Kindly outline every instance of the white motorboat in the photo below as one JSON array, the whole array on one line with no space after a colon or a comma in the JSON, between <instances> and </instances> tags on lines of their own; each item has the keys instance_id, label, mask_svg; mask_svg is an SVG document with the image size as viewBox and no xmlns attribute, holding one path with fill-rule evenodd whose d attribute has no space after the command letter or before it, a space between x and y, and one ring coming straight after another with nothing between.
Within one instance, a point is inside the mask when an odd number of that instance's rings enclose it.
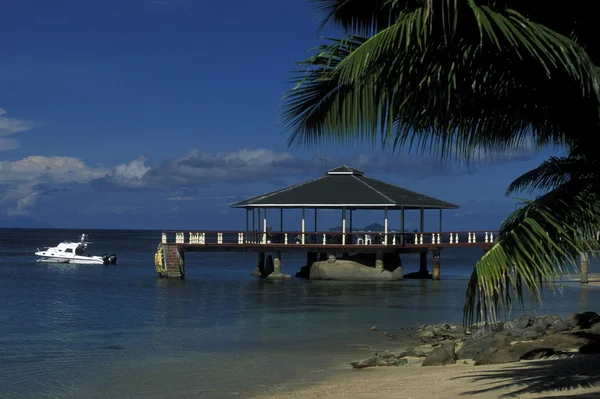
<instances>
[{"instance_id":1,"label":"white motorboat","mask_svg":"<svg viewBox=\"0 0 600 399\"><path fill-rule=\"evenodd\" d=\"M97 256L90 255L85 252L89 243L87 234L82 234L79 242L64 241L60 243L55 247L50 247L38 248L34 255L40 257L36 262L57 263L84 264L98 264L102 265L111 264L116 264L117 260L116 254Z\"/></svg>"}]
</instances>

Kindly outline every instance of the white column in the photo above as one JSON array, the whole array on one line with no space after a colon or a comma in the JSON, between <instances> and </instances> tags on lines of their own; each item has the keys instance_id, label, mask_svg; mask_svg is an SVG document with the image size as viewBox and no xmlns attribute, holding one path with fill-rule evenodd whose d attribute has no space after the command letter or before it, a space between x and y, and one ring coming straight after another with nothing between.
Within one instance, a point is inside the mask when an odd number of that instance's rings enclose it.
<instances>
[{"instance_id":1,"label":"white column","mask_svg":"<svg viewBox=\"0 0 600 399\"><path fill-rule=\"evenodd\" d=\"M302 220L301 231L302 235L301 242L304 246L305 242L305 208L302 208Z\"/></svg>"},{"instance_id":2,"label":"white column","mask_svg":"<svg viewBox=\"0 0 600 399\"><path fill-rule=\"evenodd\" d=\"M256 227L256 208L252 208L252 233L251 238L252 236L252 242L255 243L256 241L255 233Z\"/></svg>"},{"instance_id":3,"label":"white column","mask_svg":"<svg viewBox=\"0 0 600 399\"><path fill-rule=\"evenodd\" d=\"M249 208L244 209L246 210L246 232L248 232L249 228Z\"/></svg>"},{"instance_id":4,"label":"white column","mask_svg":"<svg viewBox=\"0 0 600 399\"><path fill-rule=\"evenodd\" d=\"M264 211L263 220L263 232L266 233L267 231L267 210L265 207Z\"/></svg>"},{"instance_id":5,"label":"white column","mask_svg":"<svg viewBox=\"0 0 600 399\"><path fill-rule=\"evenodd\" d=\"M346 241L346 210L344 206L342 209L342 245L345 245Z\"/></svg>"},{"instance_id":6,"label":"white column","mask_svg":"<svg viewBox=\"0 0 600 399\"><path fill-rule=\"evenodd\" d=\"M388 224L388 211L387 206L384 210L384 244L387 245Z\"/></svg>"},{"instance_id":7,"label":"white column","mask_svg":"<svg viewBox=\"0 0 600 399\"><path fill-rule=\"evenodd\" d=\"M267 243L267 208L264 209L263 226L263 243Z\"/></svg>"},{"instance_id":8,"label":"white column","mask_svg":"<svg viewBox=\"0 0 600 399\"><path fill-rule=\"evenodd\" d=\"M422 233L424 230L424 208L421 208L420 213L420 232Z\"/></svg>"},{"instance_id":9,"label":"white column","mask_svg":"<svg viewBox=\"0 0 600 399\"><path fill-rule=\"evenodd\" d=\"M401 206L401 221L400 219L401 225L401 242L399 243L404 244L405 242L404 234L405 232L405 211L404 206Z\"/></svg>"}]
</instances>

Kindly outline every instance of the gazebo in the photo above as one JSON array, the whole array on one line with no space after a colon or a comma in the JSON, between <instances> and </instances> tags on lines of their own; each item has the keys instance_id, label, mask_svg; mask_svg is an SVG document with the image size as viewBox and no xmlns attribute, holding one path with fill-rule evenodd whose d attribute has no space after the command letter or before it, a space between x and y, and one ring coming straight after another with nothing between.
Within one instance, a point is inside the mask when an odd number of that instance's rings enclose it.
<instances>
[{"instance_id":1,"label":"gazebo","mask_svg":"<svg viewBox=\"0 0 600 399\"><path fill-rule=\"evenodd\" d=\"M405 210L420 210L420 232L424 231L424 210L439 210L439 231L442 232L442 210L447 209L458 209L457 205L365 176L363 171L348 166L342 165L326 172L324 176L312 180L238 202L229 206L233 208L246 208L246 231L262 230L267 233L267 209L280 209L280 230L283 231L283 210L288 209L302 209L301 233L303 245L305 238L306 209L314 209L315 231L317 231L318 209L342 209L342 244L345 244L346 237L347 213L349 213L349 232L352 233L352 213L357 210L382 210L384 214L384 240L383 244L387 244L388 230L388 211L396 210L400 211L401 233L400 244L404 244L405 230ZM263 210L262 221L262 229L257 228L261 218L261 209ZM252 221L252 229L250 229L250 217Z\"/></svg>"}]
</instances>

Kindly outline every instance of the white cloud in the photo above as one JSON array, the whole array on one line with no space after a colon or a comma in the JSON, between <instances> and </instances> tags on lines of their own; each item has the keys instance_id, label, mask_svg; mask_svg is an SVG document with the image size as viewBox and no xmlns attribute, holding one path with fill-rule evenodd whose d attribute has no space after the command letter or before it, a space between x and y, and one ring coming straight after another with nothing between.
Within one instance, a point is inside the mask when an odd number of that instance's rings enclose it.
<instances>
[{"instance_id":1,"label":"white cloud","mask_svg":"<svg viewBox=\"0 0 600 399\"><path fill-rule=\"evenodd\" d=\"M0 108L0 151L10 150L19 148L20 144L18 140L11 137L7 137L17 133L27 131L32 129L36 126L32 121L24 120L5 116L6 112L4 109Z\"/></svg>"},{"instance_id":2,"label":"white cloud","mask_svg":"<svg viewBox=\"0 0 600 399\"><path fill-rule=\"evenodd\" d=\"M0 161L0 215L26 215L42 201L51 198L66 198L60 194L67 191L76 195L86 189L91 198L97 198L99 192L107 195L111 192L128 190L129 194L120 193L111 198L111 206L123 205L127 198L129 209L136 209L147 201L169 201L173 204L165 209L182 209L192 201L213 201L202 198L224 189L218 201L225 203L235 202L246 188L237 187L245 183L267 182L282 187L288 184L320 176L325 166L322 158L326 157L329 169L345 164L364 170L366 174L372 176L383 172L409 179L421 180L427 177L446 176L457 173L456 169L431 159L416 159L405 154L351 154L344 157L318 154L312 159L299 158L288 152L279 152L263 148L246 149L211 154L196 149L153 166L149 159L142 156L128 162L121 163L111 168L89 165L78 158L33 156L12 162ZM104 205L99 203L76 205L82 213ZM139 189L154 190L157 195L151 198L146 194L138 194ZM17 124L10 129L19 129Z\"/></svg>"},{"instance_id":3,"label":"white cloud","mask_svg":"<svg viewBox=\"0 0 600 399\"><path fill-rule=\"evenodd\" d=\"M93 179L106 175L110 170L100 167L94 168L87 165L79 159L68 157L55 157L31 156L20 160L11 162L7 161L0 161L0 210L4 209L4 213L10 216L17 215L27 215L36 204L40 196L60 189L72 184L81 184L88 183Z\"/></svg>"},{"instance_id":4,"label":"white cloud","mask_svg":"<svg viewBox=\"0 0 600 399\"><path fill-rule=\"evenodd\" d=\"M57 182L62 183L79 182L77 183L87 182L94 178L98 178L107 174L110 170L103 168L92 168L88 166L82 161L76 158L68 157L55 157L31 156L21 160L10 162L6 161L0 162L0 182L23 181Z\"/></svg>"}]
</instances>

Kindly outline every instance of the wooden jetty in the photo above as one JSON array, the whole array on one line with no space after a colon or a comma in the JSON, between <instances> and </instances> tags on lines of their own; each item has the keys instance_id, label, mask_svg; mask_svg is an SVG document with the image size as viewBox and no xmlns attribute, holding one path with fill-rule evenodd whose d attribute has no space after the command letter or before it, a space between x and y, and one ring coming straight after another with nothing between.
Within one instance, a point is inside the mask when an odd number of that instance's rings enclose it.
<instances>
[{"instance_id":1,"label":"wooden jetty","mask_svg":"<svg viewBox=\"0 0 600 399\"><path fill-rule=\"evenodd\" d=\"M282 252L303 252L307 254L307 267L313 262L346 257L352 254L362 254L373 257L375 271L392 270L385 263L392 259L399 259L401 254L420 253L419 273L425 278L440 279L441 249L448 247L479 247L485 251L495 243L496 231L442 231L443 210L458 209L457 205L364 176L363 171L344 165L327 171L322 177L229 205L233 208L244 208L246 212L246 227L237 231L164 231L155 258L156 272L163 277L181 278L185 276L185 252L258 252L258 266L254 273L269 278L282 278L289 277L281 272ZM353 213L362 210L383 210L383 232L353 231ZM335 209L341 211L341 231L318 231L318 210ZM284 210L301 209L302 214L300 230L284 230ZM439 231L424 232L425 210L439 210ZM405 230L405 212L420 212L420 229L409 232ZM389 214L394 211L398 212L401 227L399 231L388 230ZM306 231L306 212L312 210L314 214L314 231ZM393 268L398 280L403 278L401 261L394 262ZM432 275L427 272L427 254L432 252ZM272 271L265 267L266 254L271 254L273 266ZM273 231L268 225L275 219L279 221L279 231ZM278 210L279 216L272 217L269 211Z\"/></svg>"}]
</instances>

